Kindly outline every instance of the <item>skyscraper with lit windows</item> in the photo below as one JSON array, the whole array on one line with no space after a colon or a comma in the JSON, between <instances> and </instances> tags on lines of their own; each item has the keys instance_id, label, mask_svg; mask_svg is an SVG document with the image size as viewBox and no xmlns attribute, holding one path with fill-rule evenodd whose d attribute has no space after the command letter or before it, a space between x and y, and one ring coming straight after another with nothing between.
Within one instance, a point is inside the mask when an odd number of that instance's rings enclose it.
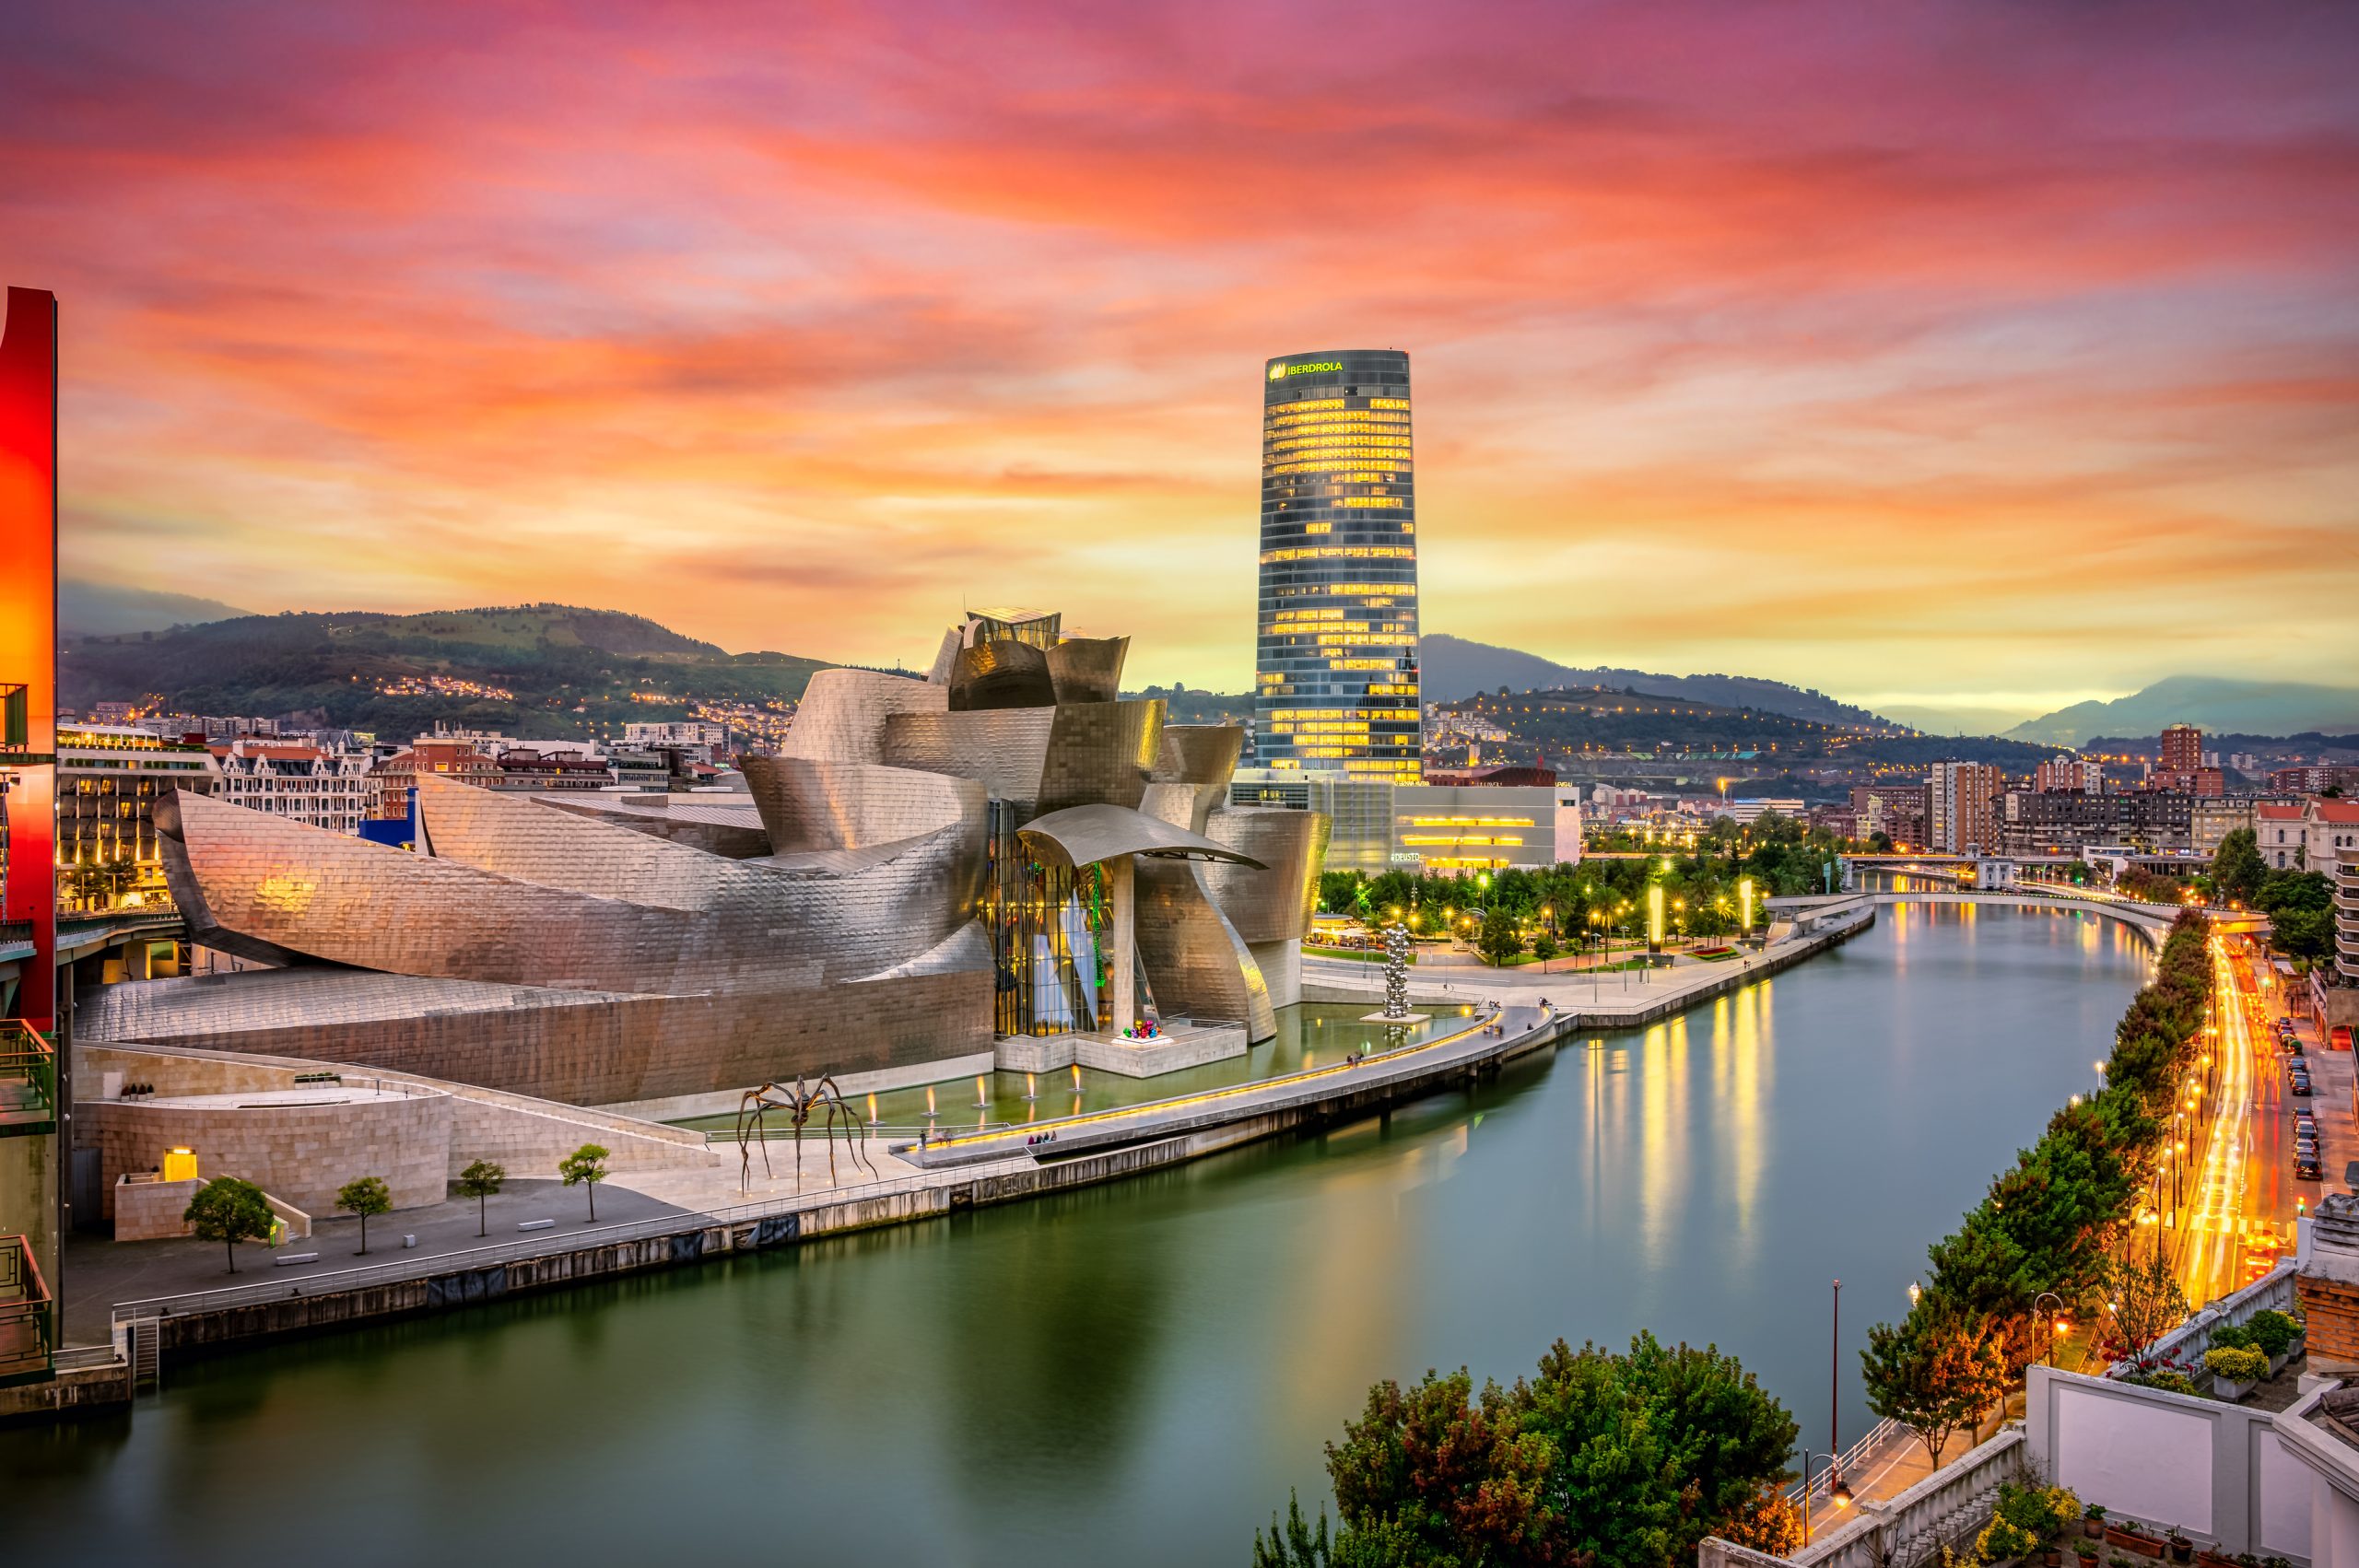
<instances>
[{"instance_id":1,"label":"skyscraper with lit windows","mask_svg":"<svg viewBox=\"0 0 2359 1568\"><path fill-rule=\"evenodd\" d=\"M1266 365L1255 700L1255 757L1262 767L1327 771L1409 783L1422 777L1415 521L1409 356L1394 350L1320 351L1273 359Z\"/></svg>"}]
</instances>

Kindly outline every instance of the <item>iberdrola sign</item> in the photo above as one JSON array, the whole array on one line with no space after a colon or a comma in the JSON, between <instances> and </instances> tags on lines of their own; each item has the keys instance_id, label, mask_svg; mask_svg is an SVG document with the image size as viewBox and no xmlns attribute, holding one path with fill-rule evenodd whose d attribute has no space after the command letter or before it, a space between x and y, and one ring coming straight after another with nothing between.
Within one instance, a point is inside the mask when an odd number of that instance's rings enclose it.
<instances>
[{"instance_id":1,"label":"iberdrola sign","mask_svg":"<svg viewBox=\"0 0 2359 1568\"><path fill-rule=\"evenodd\" d=\"M1320 372L1339 372L1344 369L1340 362L1332 361L1289 362L1278 361L1272 364L1269 372L1269 380L1274 382L1295 375Z\"/></svg>"}]
</instances>

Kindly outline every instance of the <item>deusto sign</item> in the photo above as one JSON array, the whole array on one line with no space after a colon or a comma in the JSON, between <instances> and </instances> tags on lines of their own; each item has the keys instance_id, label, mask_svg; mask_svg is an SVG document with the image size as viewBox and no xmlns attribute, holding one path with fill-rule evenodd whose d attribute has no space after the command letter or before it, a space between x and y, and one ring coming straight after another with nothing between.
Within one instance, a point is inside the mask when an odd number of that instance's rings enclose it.
<instances>
[{"instance_id":1,"label":"deusto sign","mask_svg":"<svg viewBox=\"0 0 2359 1568\"><path fill-rule=\"evenodd\" d=\"M1269 372L1269 380L1276 381L1299 374L1321 372L1340 372L1344 368L1338 361L1294 362L1279 361L1272 363Z\"/></svg>"}]
</instances>

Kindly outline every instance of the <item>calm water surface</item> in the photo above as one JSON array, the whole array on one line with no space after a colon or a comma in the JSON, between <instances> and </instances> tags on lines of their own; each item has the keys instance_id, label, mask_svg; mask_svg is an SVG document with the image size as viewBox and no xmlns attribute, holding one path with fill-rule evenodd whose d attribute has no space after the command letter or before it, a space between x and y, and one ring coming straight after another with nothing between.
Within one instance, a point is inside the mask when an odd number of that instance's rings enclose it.
<instances>
[{"instance_id":1,"label":"calm water surface","mask_svg":"<svg viewBox=\"0 0 2359 1568\"><path fill-rule=\"evenodd\" d=\"M104 1562L749 1562L1237 1564L1289 1487L1324 1496L1320 1449L1379 1379L1461 1364L1504 1379L1528 1370L1551 1339L1620 1340L1642 1327L1732 1350L1795 1410L1814 1446L1829 1429L1829 1280L1843 1278L1841 1432L1865 1430L1855 1352L1869 1321L1899 1315L1924 1253L2064 1096L2083 1085L2145 964L2142 946L2110 922L2060 912L1901 906L1839 952L1661 1026L1575 1042L1475 1093L1437 1097L1317 1139L1246 1149L1151 1179L771 1255L178 1366L131 1419L0 1433L0 1523L12 1560Z\"/></svg>"}]
</instances>

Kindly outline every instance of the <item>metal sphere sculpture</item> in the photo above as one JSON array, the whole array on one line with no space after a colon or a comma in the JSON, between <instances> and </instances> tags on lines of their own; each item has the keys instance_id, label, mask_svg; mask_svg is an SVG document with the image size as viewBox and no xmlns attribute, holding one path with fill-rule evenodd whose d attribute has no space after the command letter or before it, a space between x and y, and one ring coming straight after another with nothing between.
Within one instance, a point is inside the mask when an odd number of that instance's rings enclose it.
<instances>
[{"instance_id":1,"label":"metal sphere sculpture","mask_svg":"<svg viewBox=\"0 0 2359 1568\"><path fill-rule=\"evenodd\" d=\"M804 1127L816 1115L820 1117L827 1143L831 1187L837 1182L834 1140L839 1117L844 1125L847 1147L857 1164L865 1166L873 1176L878 1174L864 1153L868 1128L857 1109L843 1096L831 1076L823 1076L816 1085L808 1085L799 1075L792 1090L769 1082L743 1094L736 1129L741 1155L741 1192L750 1184L750 1151L755 1142L762 1144L766 1180L772 1175L767 1149L767 1116L773 1111L785 1113L791 1121L795 1147L795 1182L800 1190L800 1143Z\"/></svg>"}]
</instances>

